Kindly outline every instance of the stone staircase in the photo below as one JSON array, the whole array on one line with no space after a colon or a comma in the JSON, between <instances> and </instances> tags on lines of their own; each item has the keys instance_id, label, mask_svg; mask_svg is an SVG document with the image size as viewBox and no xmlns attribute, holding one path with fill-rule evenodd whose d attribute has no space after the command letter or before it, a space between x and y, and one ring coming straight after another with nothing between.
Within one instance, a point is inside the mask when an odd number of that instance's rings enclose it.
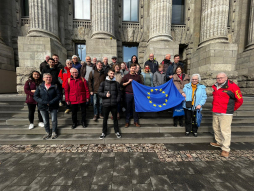
<instances>
[{"instance_id":1,"label":"stone staircase","mask_svg":"<svg viewBox=\"0 0 254 191\"><path fill-rule=\"evenodd\" d=\"M198 137L188 136L187 138L184 134L185 130L184 127L174 127L173 124L172 111L164 111L156 113L140 113L140 120L141 128L134 127L132 119L130 128L124 128L125 121L123 117L119 120L119 124L122 135L122 139L117 139L114 134L113 123L111 119L108 120L109 134L103 141L98 138L102 129L102 118L95 122L92 120L93 114L93 110L91 106L87 109L88 128L84 128L79 126L75 129L71 129L71 114L64 114L65 107L60 107L58 114L58 121L59 137L54 140L42 140L42 136L46 133L44 129L36 126L38 124L37 113L35 114L35 128L31 130L28 129L28 110L26 104L24 104L25 97L21 95L0 95L0 144L92 144L109 144L132 143L203 143L213 141L211 104L212 98L208 98L207 102L202 111L203 117L202 124L198 131ZM244 97L244 104L239 110L235 112L232 125L232 142L254 142L254 101L253 97Z\"/></svg>"}]
</instances>

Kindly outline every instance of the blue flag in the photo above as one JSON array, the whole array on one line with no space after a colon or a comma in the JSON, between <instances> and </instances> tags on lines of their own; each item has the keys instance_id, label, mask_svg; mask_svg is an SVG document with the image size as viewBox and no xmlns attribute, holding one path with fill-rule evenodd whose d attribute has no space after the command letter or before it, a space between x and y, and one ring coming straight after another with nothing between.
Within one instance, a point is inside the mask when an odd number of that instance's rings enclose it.
<instances>
[{"instance_id":1,"label":"blue flag","mask_svg":"<svg viewBox=\"0 0 254 191\"><path fill-rule=\"evenodd\" d=\"M132 86L134 95L135 105L135 111L138 112L156 112L168 109L176 106L180 104L185 99L180 93L175 86L173 82L173 80L171 80L162 85L155 87L149 87L141 84L133 80L132 82Z\"/></svg>"}]
</instances>

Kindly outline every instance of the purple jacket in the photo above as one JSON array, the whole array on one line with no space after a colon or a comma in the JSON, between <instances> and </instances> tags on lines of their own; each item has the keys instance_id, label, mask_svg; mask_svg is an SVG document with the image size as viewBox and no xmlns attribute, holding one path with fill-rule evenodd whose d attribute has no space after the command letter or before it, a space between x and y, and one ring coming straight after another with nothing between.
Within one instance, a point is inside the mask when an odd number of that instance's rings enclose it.
<instances>
[{"instance_id":1,"label":"purple jacket","mask_svg":"<svg viewBox=\"0 0 254 191\"><path fill-rule=\"evenodd\" d=\"M27 96L26 97L26 103L31 104L36 104L38 103L34 100L33 95L34 97L34 93L31 92L31 90L36 90L36 86L37 87L35 83L36 82L34 82L31 80L27 80L24 87L24 90Z\"/></svg>"}]
</instances>

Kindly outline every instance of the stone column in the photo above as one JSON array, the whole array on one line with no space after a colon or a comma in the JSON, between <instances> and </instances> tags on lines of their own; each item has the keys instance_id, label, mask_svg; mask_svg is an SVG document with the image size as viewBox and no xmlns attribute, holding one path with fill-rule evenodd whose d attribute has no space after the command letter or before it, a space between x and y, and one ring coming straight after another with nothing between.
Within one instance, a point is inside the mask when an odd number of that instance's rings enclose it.
<instances>
[{"instance_id":1,"label":"stone column","mask_svg":"<svg viewBox=\"0 0 254 191\"><path fill-rule=\"evenodd\" d=\"M29 0L29 9L30 25L30 29L27 36L32 37L49 37L58 41L59 41L58 32L58 5L57 0Z\"/></svg>"},{"instance_id":2,"label":"stone column","mask_svg":"<svg viewBox=\"0 0 254 191\"><path fill-rule=\"evenodd\" d=\"M203 46L211 43L220 42L226 42L228 41L227 34L227 28L229 9L229 0L202 0L202 4L201 23L200 42L199 46Z\"/></svg>"},{"instance_id":3,"label":"stone column","mask_svg":"<svg viewBox=\"0 0 254 191\"><path fill-rule=\"evenodd\" d=\"M254 0L251 0L250 14L249 21L249 27L248 40L248 44L246 48L249 49L253 49L254 47Z\"/></svg>"},{"instance_id":4,"label":"stone column","mask_svg":"<svg viewBox=\"0 0 254 191\"><path fill-rule=\"evenodd\" d=\"M149 41L153 41L164 40L170 41L172 40L171 33L171 28L172 8L172 0L150 0L150 26Z\"/></svg>"},{"instance_id":5,"label":"stone column","mask_svg":"<svg viewBox=\"0 0 254 191\"><path fill-rule=\"evenodd\" d=\"M116 38L114 36L114 22L115 4L115 0L93 0L92 3L92 38L95 39L107 39L110 37Z\"/></svg>"}]
</instances>

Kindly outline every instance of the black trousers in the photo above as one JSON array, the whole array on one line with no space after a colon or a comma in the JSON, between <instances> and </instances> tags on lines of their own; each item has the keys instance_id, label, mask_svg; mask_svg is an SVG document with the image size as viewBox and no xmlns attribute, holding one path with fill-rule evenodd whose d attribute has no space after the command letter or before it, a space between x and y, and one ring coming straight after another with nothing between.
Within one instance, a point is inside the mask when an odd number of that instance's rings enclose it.
<instances>
[{"instance_id":1,"label":"black trousers","mask_svg":"<svg viewBox=\"0 0 254 191\"><path fill-rule=\"evenodd\" d=\"M196 118L193 116L196 115L196 111L188 110L189 109L184 109L185 113L185 124L186 132L190 132L189 133L192 131L193 133L197 133L198 127L196 125Z\"/></svg>"},{"instance_id":2,"label":"black trousers","mask_svg":"<svg viewBox=\"0 0 254 191\"><path fill-rule=\"evenodd\" d=\"M104 115L103 122L103 133L106 134L107 134L107 124L108 118L110 111L112 114L114 123L114 127L115 133L118 132L119 132L118 122L117 115L117 104L116 106L104 107L103 105L103 111Z\"/></svg>"},{"instance_id":3,"label":"black trousers","mask_svg":"<svg viewBox=\"0 0 254 191\"><path fill-rule=\"evenodd\" d=\"M137 112L135 110L135 106L134 95L132 94L127 94L126 92L126 98L125 96L126 100L125 99L126 103L126 108L127 106L126 114L126 123L129 123L131 115L132 114L133 114L134 122L134 123L138 123L138 121L139 117Z\"/></svg>"},{"instance_id":4,"label":"black trousers","mask_svg":"<svg viewBox=\"0 0 254 191\"><path fill-rule=\"evenodd\" d=\"M30 124L33 123L34 123L34 115L36 107L36 104L29 104L27 103L28 108L29 112L28 116ZM40 112L38 108L38 116L39 122L43 122L43 120Z\"/></svg>"},{"instance_id":5,"label":"black trousers","mask_svg":"<svg viewBox=\"0 0 254 191\"><path fill-rule=\"evenodd\" d=\"M77 124L77 117L78 107L80 104L81 110L82 122L85 122L86 120L86 103L84 102L85 103L77 104L73 104L71 105L72 109L72 122L76 124Z\"/></svg>"},{"instance_id":6,"label":"black trousers","mask_svg":"<svg viewBox=\"0 0 254 191\"><path fill-rule=\"evenodd\" d=\"M179 120L179 125L180 124L183 124L183 117L185 116L175 116L177 117L173 117L174 123L175 124L177 124Z\"/></svg>"}]
</instances>

